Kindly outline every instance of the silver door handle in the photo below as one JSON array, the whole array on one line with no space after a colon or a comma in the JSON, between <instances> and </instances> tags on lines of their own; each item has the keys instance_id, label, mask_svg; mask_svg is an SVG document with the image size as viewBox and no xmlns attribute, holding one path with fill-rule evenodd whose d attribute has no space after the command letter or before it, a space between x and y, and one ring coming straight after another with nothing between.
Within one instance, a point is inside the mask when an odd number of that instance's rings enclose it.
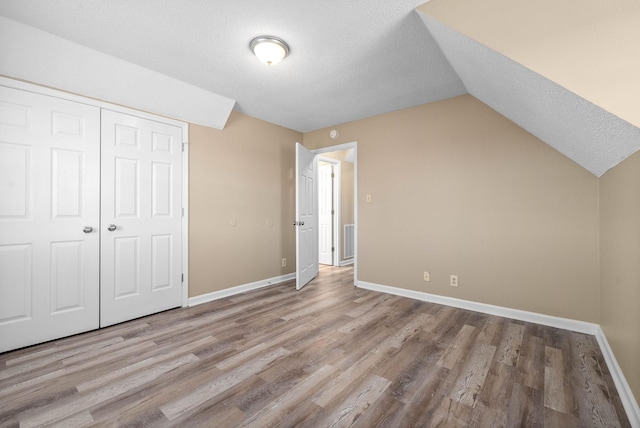
<instances>
[{"instance_id":1,"label":"silver door handle","mask_svg":"<svg viewBox=\"0 0 640 428\"><path fill-rule=\"evenodd\" d=\"M91 226L86 226L83 228L83 232L89 234L87 233L91 233L93 231L93 227Z\"/></svg>"},{"instance_id":2,"label":"silver door handle","mask_svg":"<svg viewBox=\"0 0 640 428\"><path fill-rule=\"evenodd\" d=\"M107 229L110 231L115 231L117 227L116 226L115 224L112 224L108 225Z\"/></svg>"}]
</instances>

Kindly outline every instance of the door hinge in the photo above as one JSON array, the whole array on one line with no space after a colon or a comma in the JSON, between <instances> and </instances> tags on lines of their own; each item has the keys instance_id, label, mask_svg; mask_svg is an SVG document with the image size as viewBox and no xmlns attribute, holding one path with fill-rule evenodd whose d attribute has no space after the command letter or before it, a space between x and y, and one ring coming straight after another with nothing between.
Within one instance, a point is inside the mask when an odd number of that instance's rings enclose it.
<instances>
[{"instance_id":1,"label":"door hinge","mask_svg":"<svg viewBox=\"0 0 640 428\"><path fill-rule=\"evenodd\" d=\"M335 174L333 173L331 173L331 178L335 178Z\"/></svg>"},{"instance_id":2,"label":"door hinge","mask_svg":"<svg viewBox=\"0 0 640 428\"><path fill-rule=\"evenodd\" d=\"M184 282L184 275L182 272L181 277L181 282Z\"/></svg>"},{"instance_id":3,"label":"door hinge","mask_svg":"<svg viewBox=\"0 0 640 428\"><path fill-rule=\"evenodd\" d=\"M186 151L185 150L186 143L182 143L182 152Z\"/></svg>"},{"instance_id":4,"label":"door hinge","mask_svg":"<svg viewBox=\"0 0 640 428\"><path fill-rule=\"evenodd\" d=\"M183 206L181 209L181 215L184 217L185 210Z\"/></svg>"},{"instance_id":5,"label":"door hinge","mask_svg":"<svg viewBox=\"0 0 640 428\"><path fill-rule=\"evenodd\" d=\"M335 247L332 247L331 250L333 253L335 251Z\"/></svg>"},{"instance_id":6,"label":"door hinge","mask_svg":"<svg viewBox=\"0 0 640 428\"><path fill-rule=\"evenodd\" d=\"M331 215L335 215L335 211L333 210L331 210Z\"/></svg>"}]
</instances>

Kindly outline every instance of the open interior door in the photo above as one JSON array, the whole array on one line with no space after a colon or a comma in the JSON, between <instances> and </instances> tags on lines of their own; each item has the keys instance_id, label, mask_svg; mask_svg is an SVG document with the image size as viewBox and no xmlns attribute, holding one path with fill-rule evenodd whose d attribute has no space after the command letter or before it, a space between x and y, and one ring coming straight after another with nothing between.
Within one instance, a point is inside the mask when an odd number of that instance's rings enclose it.
<instances>
[{"instance_id":1,"label":"open interior door","mask_svg":"<svg viewBox=\"0 0 640 428\"><path fill-rule=\"evenodd\" d=\"M296 220L293 224L296 228L296 289L299 290L312 280L318 273L318 235L317 192L316 188L317 174L315 154L296 142Z\"/></svg>"}]
</instances>

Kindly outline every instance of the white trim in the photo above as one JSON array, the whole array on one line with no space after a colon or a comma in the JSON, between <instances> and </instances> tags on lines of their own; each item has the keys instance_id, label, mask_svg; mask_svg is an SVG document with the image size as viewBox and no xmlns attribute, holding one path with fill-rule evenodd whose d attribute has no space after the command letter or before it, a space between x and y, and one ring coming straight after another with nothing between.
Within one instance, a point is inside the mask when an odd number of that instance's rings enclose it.
<instances>
[{"instance_id":1,"label":"white trim","mask_svg":"<svg viewBox=\"0 0 640 428\"><path fill-rule=\"evenodd\" d=\"M599 325L595 335L602 352L605 360L608 367L629 420L632 427L640 428L640 408L622 371L616 360L614 353L607 340L604 331Z\"/></svg>"},{"instance_id":2,"label":"white trim","mask_svg":"<svg viewBox=\"0 0 640 428\"><path fill-rule=\"evenodd\" d=\"M189 303L188 291L189 285L189 260L188 262L189 236L189 146L188 142L189 128L189 124L184 124L183 131L182 176L182 208L183 212L182 221L182 301L182 307L187 307Z\"/></svg>"},{"instance_id":3,"label":"white trim","mask_svg":"<svg viewBox=\"0 0 640 428\"><path fill-rule=\"evenodd\" d=\"M640 410L639 406L607 340L604 332L600 325L586 322L531 312L443 296L362 281L358 281L357 286L361 288L414 299L478 312L519 320L553 327L585 334L594 335L599 345L614 382L624 408L632 427L640 428Z\"/></svg>"},{"instance_id":4,"label":"white trim","mask_svg":"<svg viewBox=\"0 0 640 428\"><path fill-rule=\"evenodd\" d=\"M342 267L355 264L354 263L354 259L352 257L351 259L343 260L340 262L339 266Z\"/></svg>"},{"instance_id":5,"label":"white trim","mask_svg":"<svg viewBox=\"0 0 640 428\"><path fill-rule=\"evenodd\" d=\"M318 154L333 152L352 149L356 147L357 143L358 142L351 142L349 143L345 143L337 145L324 147L311 150L315 153Z\"/></svg>"},{"instance_id":6,"label":"white trim","mask_svg":"<svg viewBox=\"0 0 640 428\"><path fill-rule=\"evenodd\" d=\"M471 301L410 290L389 286L370 283L363 281L359 281L356 285L360 288L372 290L428 302L484 313L529 322L563 329L588 334L595 335L599 326L597 324L542 314Z\"/></svg>"},{"instance_id":7,"label":"white trim","mask_svg":"<svg viewBox=\"0 0 640 428\"><path fill-rule=\"evenodd\" d=\"M296 272L288 274L266 279L221 290L197 296L189 298L189 306L194 306L202 304L254 290L296 279Z\"/></svg>"},{"instance_id":8,"label":"white trim","mask_svg":"<svg viewBox=\"0 0 640 428\"><path fill-rule=\"evenodd\" d=\"M354 231L354 256L353 260L354 268L354 285L358 285L358 164L357 141L346 143L333 146L325 147L312 150L317 155L330 152L352 149L354 150L354 222L355 226Z\"/></svg>"},{"instance_id":9,"label":"white trim","mask_svg":"<svg viewBox=\"0 0 640 428\"><path fill-rule=\"evenodd\" d=\"M333 205L334 211L332 226L334 246L334 251L332 257L332 266L340 266L340 224L342 216L340 203L341 197L341 161L329 157L317 156L315 161L328 163L333 165L332 171L334 174L334 178L332 182Z\"/></svg>"}]
</instances>

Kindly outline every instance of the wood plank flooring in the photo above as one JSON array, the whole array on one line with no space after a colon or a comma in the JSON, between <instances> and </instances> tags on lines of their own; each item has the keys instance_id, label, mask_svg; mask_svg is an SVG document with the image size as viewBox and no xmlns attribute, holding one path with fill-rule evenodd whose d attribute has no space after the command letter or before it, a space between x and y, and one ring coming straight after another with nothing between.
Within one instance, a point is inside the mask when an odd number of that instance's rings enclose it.
<instances>
[{"instance_id":1,"label":"wood plank flooring","mask_svg":"<svg viewBox=\"0 0 640 428\"><path fill-rule=\"evenodd\" d=\"M319 277L298 293L291 282L193 307L169 311L100 330L0 355L0 427L80 426L296 427L630 427L595 337L557 329L368 291L352 286L352 268L322 268Z\"/></svg>"}]
</instances>

